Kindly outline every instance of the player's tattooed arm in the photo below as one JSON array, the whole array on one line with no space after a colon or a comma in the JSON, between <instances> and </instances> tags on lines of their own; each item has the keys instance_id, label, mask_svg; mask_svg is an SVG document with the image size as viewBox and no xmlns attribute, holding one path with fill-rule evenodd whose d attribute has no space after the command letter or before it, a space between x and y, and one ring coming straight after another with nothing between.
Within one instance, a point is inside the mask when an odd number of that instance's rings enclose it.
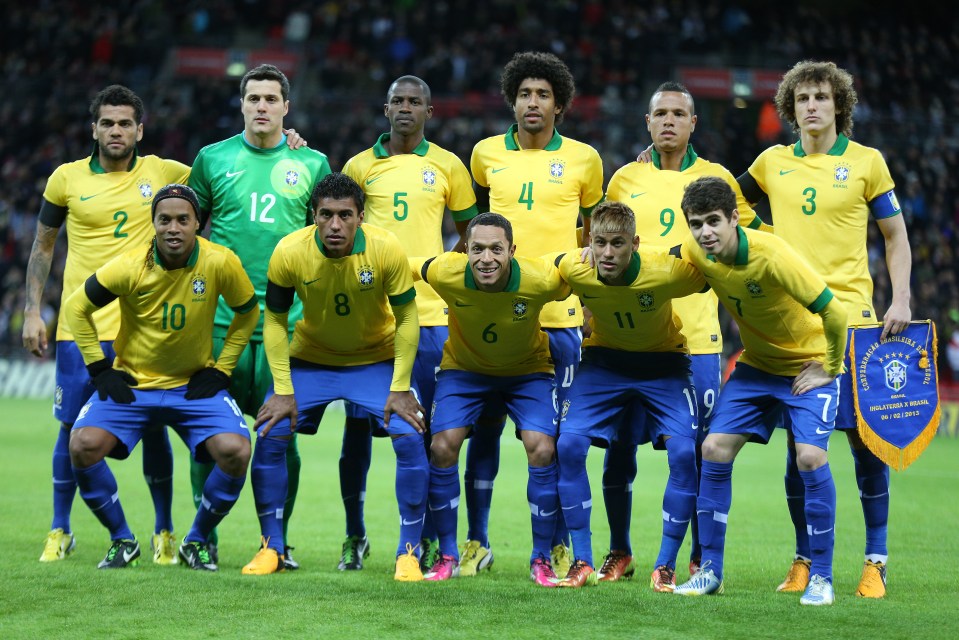
<instances>
[{"instance_id":1,"label":"player's tattooed arm","mask_svg":"<svg viewBox=\"0 0 959 640\"><path fill-rule=\"evenodd\" d=\"M51 268L54 247L59 228L50 226L38 221L36 235L30 255L27 268L23 332L22 331L23 346L37 357L42 357L48 345L47 329L40 312L42 293Z\"/></svg>"}]
</instances>

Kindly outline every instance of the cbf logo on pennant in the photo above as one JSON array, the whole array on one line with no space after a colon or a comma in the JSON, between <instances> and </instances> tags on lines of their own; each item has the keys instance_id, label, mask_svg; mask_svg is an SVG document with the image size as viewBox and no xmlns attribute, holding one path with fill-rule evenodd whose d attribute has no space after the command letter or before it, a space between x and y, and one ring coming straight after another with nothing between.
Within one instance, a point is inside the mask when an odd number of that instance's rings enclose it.
<instances>
[{"instance_id":1,"label":"cbf logo on pennant","mask_svg":"<svg viewBox=\"0 0 959 640\"><path fill-rule=\"evenodd\" d=\"M883 367L885 374L885 386L895 392L901 391L906 386L907 380L907 367L900 361L896 359L890 361Z\"/></svg>"}]
</instances>

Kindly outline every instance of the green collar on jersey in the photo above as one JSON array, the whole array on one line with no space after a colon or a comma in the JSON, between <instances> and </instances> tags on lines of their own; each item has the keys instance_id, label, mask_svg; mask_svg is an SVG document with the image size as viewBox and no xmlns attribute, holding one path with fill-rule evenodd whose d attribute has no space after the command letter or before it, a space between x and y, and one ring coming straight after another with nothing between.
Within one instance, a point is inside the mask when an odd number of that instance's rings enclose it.
<instances>
[{"instance_id":1,"label":"green collar on jersey","mask_svg":"<svg viewBox=\"0 0 959 640\"><path fill-rule=\"evenodd\" d=\"M99 161L99 147L97 142L94 142L93 149L89 162L89 166L92 172L96 174L103 174L107 173ZM133 170L137 163L138 155L137 148L134 147L133 155L130 163L127 169L128 172Z\"/></svg>"},{"instance_id":2,"label":"green collar on jersey","mask_svg":"<svg viewBox=\"0 0 959 640\"><path fill-rule=\"evenodd\" d=\"M512 124L505 135L505 145L507 150L514 151L522 150L515 137L518 130L518 124ZM554 126L554 132L552 137L543 150L550 151L554 151L560 149L562 144L562 138L558 130Z\"/></svg>"},{"instance_id":3,"label":"green collar on jersey","mask_svg":"<svg viewBox=\"0 0 959 640\"><path fill-rule=\"evenodd\" d=\"M365 234L362 227L358 227L354 238L353 247L349 255L355 255L364 252L366 249L366 241ZM321 254L326 257L329 257L326 249L319 236L317 227L314 231L314 239Z\"/></svg>"},{"instance_id":4,"label":"green collar on jersey","mask_svg":"<svg viewBox=\"0 0 959 640\"><path fill-rule=\"evenodd\" d=\"M630 262L623 274L623 277L625 281L622 286L629 286L636 280L639 274L641 266L641 260L638 252L633 251ZM621 286L619 285L612 285L605 279L601 276L597 276L599 281L605 285L612 286Z\"/></svg>"},{"instance_id":5,"label":"green collar on jersey","mask_svg":"<svg viewBox=\"0 0 959 640\"><path fill-rule=\"evenodd\" d=\"M742 227L737 224L737 228L739 243L737 253L734 263L735 266L742 266L748 264L748 239ZM713 262L717 262L715 256L706 254L707 259Z\"/></svg>"},{"instance_id":6,"label":"green collar on jersey","mask_svg":"<svg viewBox=\"0 0 959 640\"><path fill-rule=\"evenodd\" d=\"M286 134L281 134L281 139L274 147L266 148L259 147L253 144L246 138L245 130L238 135L244 146L248 150L257 153L263 153L265 154L272 153L287 146L287 138Z\"/></svg>"},{"instance_id":7,"label":"green collar on jersey","mask_svg":"<svg viewBox=\"0 0 959 640\"><path fill-rule=\"evenodd\" d=\"M682 159L679 171L681 172L691 167L696 161L698 157L692 145L687 143L687 148ZM661 155L654 147L651 151L652 163L657 169L661 169Z\"/></svg>"},{"instance_id":8,"label":"green collar on jersey","mask_svg":"<svg viewBox=\"0 0 959 640\"><path fill-rule=\"evenodd\" d=\"M520 283L520 268L515 258L511 258L510 263L511 273L507 285L502 292L514 292L518 291ZM464 284L467 289L474 290L479 290L475 282L471 267L468 261L466 268L464 279Z\"/></svg>"},{"instance_id":9,"label":"green collar on jersey","mask_svg":"<svg viewBox=\"0 0 959 640\"><path fill-rule=\"evenodd\" d=\"M850 141L844 134L840 133L831 149L828 151L826 155L835 156L842 156L848 147ZM802 148L801 140L798 140L794 146L794 157L804 157L808 154Z\"/></svg>"},{"instance_id":10,"label":"green collar on jersey","mask_svg":"<svg viewBox=\"0 0 959 640\"><path fill-rule=\"evenodd\" d=\"M379 159L390 157L390 153L386 145L391 137L391 133L387 132L380 135L376 143L373 147L374 156ZM429 143L424 137L417 146L413 149L412 153L422 157L426 155L429 149Z\"/></svg>"},{"instance_id":11,"label":"green collar on jersey","mask_svg":"<svg viewBox=\"0 0 959 640\"><path fill-rule=\"evenodd\" d=\"M192 267L197 263L200 245L199 236L196 236L194 247L186 264L185 267ZM168 271L170 270L163 262L161 254L157 249L157 242L155 237L153 243L153 255L155 264Z\"/></svg>"}]
</instances>

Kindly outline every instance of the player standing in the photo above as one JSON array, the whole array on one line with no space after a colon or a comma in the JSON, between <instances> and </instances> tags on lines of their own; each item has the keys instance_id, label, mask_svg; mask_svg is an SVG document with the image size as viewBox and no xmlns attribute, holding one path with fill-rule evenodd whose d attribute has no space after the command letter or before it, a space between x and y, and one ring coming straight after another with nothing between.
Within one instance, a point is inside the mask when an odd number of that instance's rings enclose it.
<instances>
[{"instance_id":1,"label":"player standing","mask_svg":"<svg viewBox=\"0 0 959 640\"><path fill-rule=\"evenodd\" d=\"M732 174L722 166L699 157L689 140L697 123L693 97L682 84L667 82L660 85L651 96L646 117L647 128L652 139L649 162L632 162L619 169L610 180L606 194L607 199L625 203L635 212L636 230L644 246L670 248L680 245L689 235L689 229L681 213L680 204L685 186L701 176L710 175L721 177L735 190L741 223L751 228L761 228L762 223L745 201ZM699 447L708 430L714 407L720 390L722 342L718 313L718 301L713 291L673 300L673 310L680 319L689 350L700 423L697 433L697 463L701 458ZM599 572L601 581L614 581L633 574L632 552L629 533L632 503L632 485L636 472L636 444L613 439L607 450L604 462L603 490L610 530L610 550ZM690 576L699 568L700 553L695 518L692 523L692 541L690 555ZM661 583L656 577L675 573L675 565L655 568L651 583L654 590L671 590L671 579ZM646 419L641 413L634 420Z\"/></svg>"},{"instance_id":2,"label":"player standing","mask_svg":"<svg viewBox=\"0 0 959 640\"><path fill-rule=\"evenodd\" d=\"M173 184L160 188L152 203L155 239L127 251L100 268L65 302L65 310L97 394L80 409L69 446L80 495L111 535L112 544L99 568L122 568L136 563L140 546L126 523L115 479L104 457L126 458L151 424L170 424L198 457L215 460L216 466L203 488L201 504L178 555L192 569L214 571L218 568L206 548L206 537L239 498L250 456L249 433L240 411L226 391L230 373L259 318L256 296L238 258L230 251L196 236L200 226L196 196L188 186ZM115 342L116 360L102 350L94 321L95 311L119 298L121 322ZM212 327L218 299L222 296L236 313L218 360L212 357Z\"/></svg>"},{"instance_id":3,"label":"player standing","mask_svg":"<svg viewBox=\"0 0 959 640\"><path fill-rule=\"evenodd\" d=\"M776 234L784 239L817 270L846 309L850 328L878 322L872 301L873 285L869 271L866 230L871 212L885 241L885 259L892 286L893 300L883 317L882 339L900 333L911 321L910 298L911 249L890 173L880 151L852 142L853 109L857 99L852 76L832 63L804 61L795 65L784 77L777 90L776 105L781 118L791 124L799 139L795 144L773 146L761 154L740 180L746 199L755 203L768 195ZM890 472L888 466L867 449L857 431L850 365L846 354L846 373L840 378L840 403L836 428L845 431L854 460L866 531L865 562L856 595L879 599L885 595ZM790 436L785 479L787 502L796 531L796 557L779 591L803 591L809 579L811 553L803 507L805 490L797 465L796 449Z\"/></svg>"},{"instance_id":4,"label":"player standing","mask_svg":"<svg viewBox=\"0 0 959 640\"><path fill-rule=\"evenodd\" d=\"M803 605L831 605L835 598L832 584L836 491L827 457L828 441L834 427L846 339L846 311L818 274L781 239L771 234L743 230L738 224L735 193L722 178L703 177L687 186L681 205L692 235L681 247L681 256L698 267L740 328L744 350L718 401L710 431L702 445L703 458L700 487L696 505L703 562L698 572L673 592L680 595L703 595L723 592L723 564L726 526L732 498L732 469L734 460L746 441L767 442L776 425L769 418L781 409L792 422L800 474L805 486L805 513L809 528L812 577L800 601ZM818 313L822 322L810 316Z\"/></svg>"},{"instance_id":5,"label":"player standing","mask_svg":"<svg viewBox=\"0 0 959 640\"><path fill-rule=\"evenodd\" d=\"M501 91L517 122L504 134L481 140L473 149L470 168L477 187L479 208L502 214L511 222L519 256L534 257L567 250L578 245L576 231L578 218L583 215L583 237L588 237L590 212L602 199L603 168L600 156L591 146L560 135L556 128L570 108L576 91L572 74L563 62L550 53L518 52L502 70ZM489 427L477 430L469 445L465 482L470 523L464 569L489 554L488 516L498 459L499 433ZM546 305L540 322L550 337L550 352L555 364L557 416L561 413L580 358L583 316L580 304L575 298ZM557 575L564 576L570 562L566 530L560 519L552 554Z\"/></svg>"},{"instance_id":6,"label":"player standing","mask_svg":"<svg viewBox=\"0 0 959 640\"><path fill-rule=\"evenodd\" d=\"M598 582L593 563L590 528L591 494L585 463L590 445L607 446L616 439L636 444L651 442L655 448L668 451L669 475L663 497L663 536L652 579L658 591L671 591L675 585L675 562L688 525L694 516L697 483L696 446L699 423L687 340L673 311L673 300L705 290L703 275L694 267L659 248L641 246L633 212L622 202L606 201L593 210L589 244L596 267L582 263L578 252L566 255L558 265L561 274L591 311L591 333L584 342L583 360L569 396L569 410L562 418L557 448L560 467L559 491L563 510L571 534L575 561L560 587L579 587Z\"/></svg>"},{"instance_id":7,"label":"player standing","mask_svg":"<svg viewBox=\"0 0 959 640\"><path fill-rule=\"evenodd\" d=\"M279 243L269 262L264 343L276 390L258 412L252 481L264 547L242 571L246 574L265 574L283 570L282 505L287 492L285 454L294 430L308 434L315 433L327 405L338 398L352 403L376 417L378 427L390 436L396 456L396 492L400 516L400 535L394 579L402 581L423 580L416 551L425 517L429 470L422 434L425 430L422 408L409 384L419 335L414 289L408 260L394 234L373 226L362 226L364 197L361 188L345 174L333 173L321 180L313 190L311 202L315 225L292 233ZM295 294L303 301L304 313L295 328L291 344L288 338L288 316Z\"/></svg>"},{"instance_id":8,"label":"player standing","mask_svg":"<svg viewBox=\"0 0 959 640\"><path fill-rule=\"evenodd\" d=\"M555 576L549 555L560 507L557 491L558 467L555 457L554 367L549 355L549 341L538 320L545 304L566 298L570 291L551 262L541 259L516 258L510 221L496 213L482 213L471 221L467 230L467 254L449 253L428 260L418 272L446 302L450 312L450 326L433 403L429 503L439 537L441 555L425 579L440 582L460 575L460 557L456 545L457 519L460 491L458 467L460 449L469 431L491 428L498 432L500 427L476 422L489 407L504 408L516 424L528 458L527 498L531 513L532 541L529 576L538 586L553 587Z\"/></svg>"},{"instance_id":9,"label":"player standing","mask_svg":"<svg viewBox=\"0 0 959 640\"><path fill-rule=\"evenodd\" d=\"M409 256L436 256L444 251L442 230L444 211L449 210L460 236L457 246L461 251L466 225L477 213L469 174L459 157L425 139L424 128L433 111L429 86L420 78L408 75L397 78L389 87L383 112L390 124L390 131L381 135L374 146L351 158L342 171L355 180L365 192L364 222L393 231ZM341 491L347 518L346 535L339 570L360 570L370 549L362 516L371 451L371 428L366 416L348 415L339 466ZM418 280L415 284L420 333L413 377L424 407L432 406L435 379L442 356L443 345L448 336L446 305L427 283ZM428 511L421 546L421 568L425 570L434 565L439 553ZM357 413L352 406L348 413Z\"/></svg>"},{"instance_id":10,"label":"player standing","mask_svg":"<svg viewBox=\"0 0 959 640\"><path fill-rule=\"evenodd\" d=\"M261 302L265 304L268 262L275 246L286 235L310 224L309 203L312 186L331 171L325 154L307 148L291 149L283 129L283 120L289 109L290 84L286 76L274 65L262 64L246 72L240 83L241 110L244 120L244 132L201 149L194 163L189 182L199 199L203 222L210 220L212 241L232 249L239 256ZM233 374L230 391L243 413L256 416L272 381L263 347L262 320L258 325ZM288 493L283 510L284 540L295 501L299 478L300 460L294 435L287 450ZM234 311L221 299L216 316L214 334L214 354L220 354ZM198 501L204 484L212 466L198 463L194 460L191 465L194 501ZM289 313L291 328L302 313L301 305L297 300ZM286 569L298 569L288 547L282 551ZM211 536L211 550L216 557L216 531Z\"/></svg>"},{"instance_id":11,"label":"player standing","mask_svg":"<svg viewBox=\"0 0 959 640\"><path fill-rule=\"evenodd\" d=\"M98 268L127 248L148 242L154 232L150 214L151 200L162 186L185 181L190 169L179 162L137 154L137 143L142 139L144 106L140 98L125 86L111 85L99 92L90 105L95 149L90 157L61 165L51 174L44 191L34 244L28 261L23 332L24 347L40 358L48 346L46 328L39 311L43 288L49 274L57 233L65 222L69 242L56 338L56 387L53 414L61 424L53 455L53 522L39 561L48 562L64 559L76 546L69 518L77 485L71 466L69 448L70 431L80 409L94 390L66 316L64 301ZM165 427L147 429L143 434L143 470L155 506L154 563L175 564L177 560L172 518L173 458ZM93 314L102 348L108 357L113 356L113 343L120 325L119 305L111 304Z\"/></svg>"}]
</instances>

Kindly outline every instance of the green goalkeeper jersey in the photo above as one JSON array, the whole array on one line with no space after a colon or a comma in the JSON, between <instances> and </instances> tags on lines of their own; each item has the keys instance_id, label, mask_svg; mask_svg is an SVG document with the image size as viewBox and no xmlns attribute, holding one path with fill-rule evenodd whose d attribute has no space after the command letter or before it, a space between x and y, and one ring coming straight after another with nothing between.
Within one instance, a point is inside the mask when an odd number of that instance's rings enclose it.
<instances>
[{"instance_id":1,"label":"green goalkeeper jersey","mask_svg":"<svg viewBox=\"0 0 959 640\"><path fill-rule=\"evenodd\" d=\"M261 149L250 145L241 134L202 148L193 164L189 185L196 191L203 213L209 214L211 227L210 240L233 250L239 257L253 284L263 312L267 280L267 269L273 250L281 238L313 222L308 209L313 186L331 171L327 158L323 153L307 148L291 150L287 145L285 136L275 148ZM224 337L234 314L227 303L221 299L216 310L214 337ZM290 328L302 315L302 305L297 299L289 315ZM263 315L252 338L261 341Z\"/></svg>"}]
</instances>

